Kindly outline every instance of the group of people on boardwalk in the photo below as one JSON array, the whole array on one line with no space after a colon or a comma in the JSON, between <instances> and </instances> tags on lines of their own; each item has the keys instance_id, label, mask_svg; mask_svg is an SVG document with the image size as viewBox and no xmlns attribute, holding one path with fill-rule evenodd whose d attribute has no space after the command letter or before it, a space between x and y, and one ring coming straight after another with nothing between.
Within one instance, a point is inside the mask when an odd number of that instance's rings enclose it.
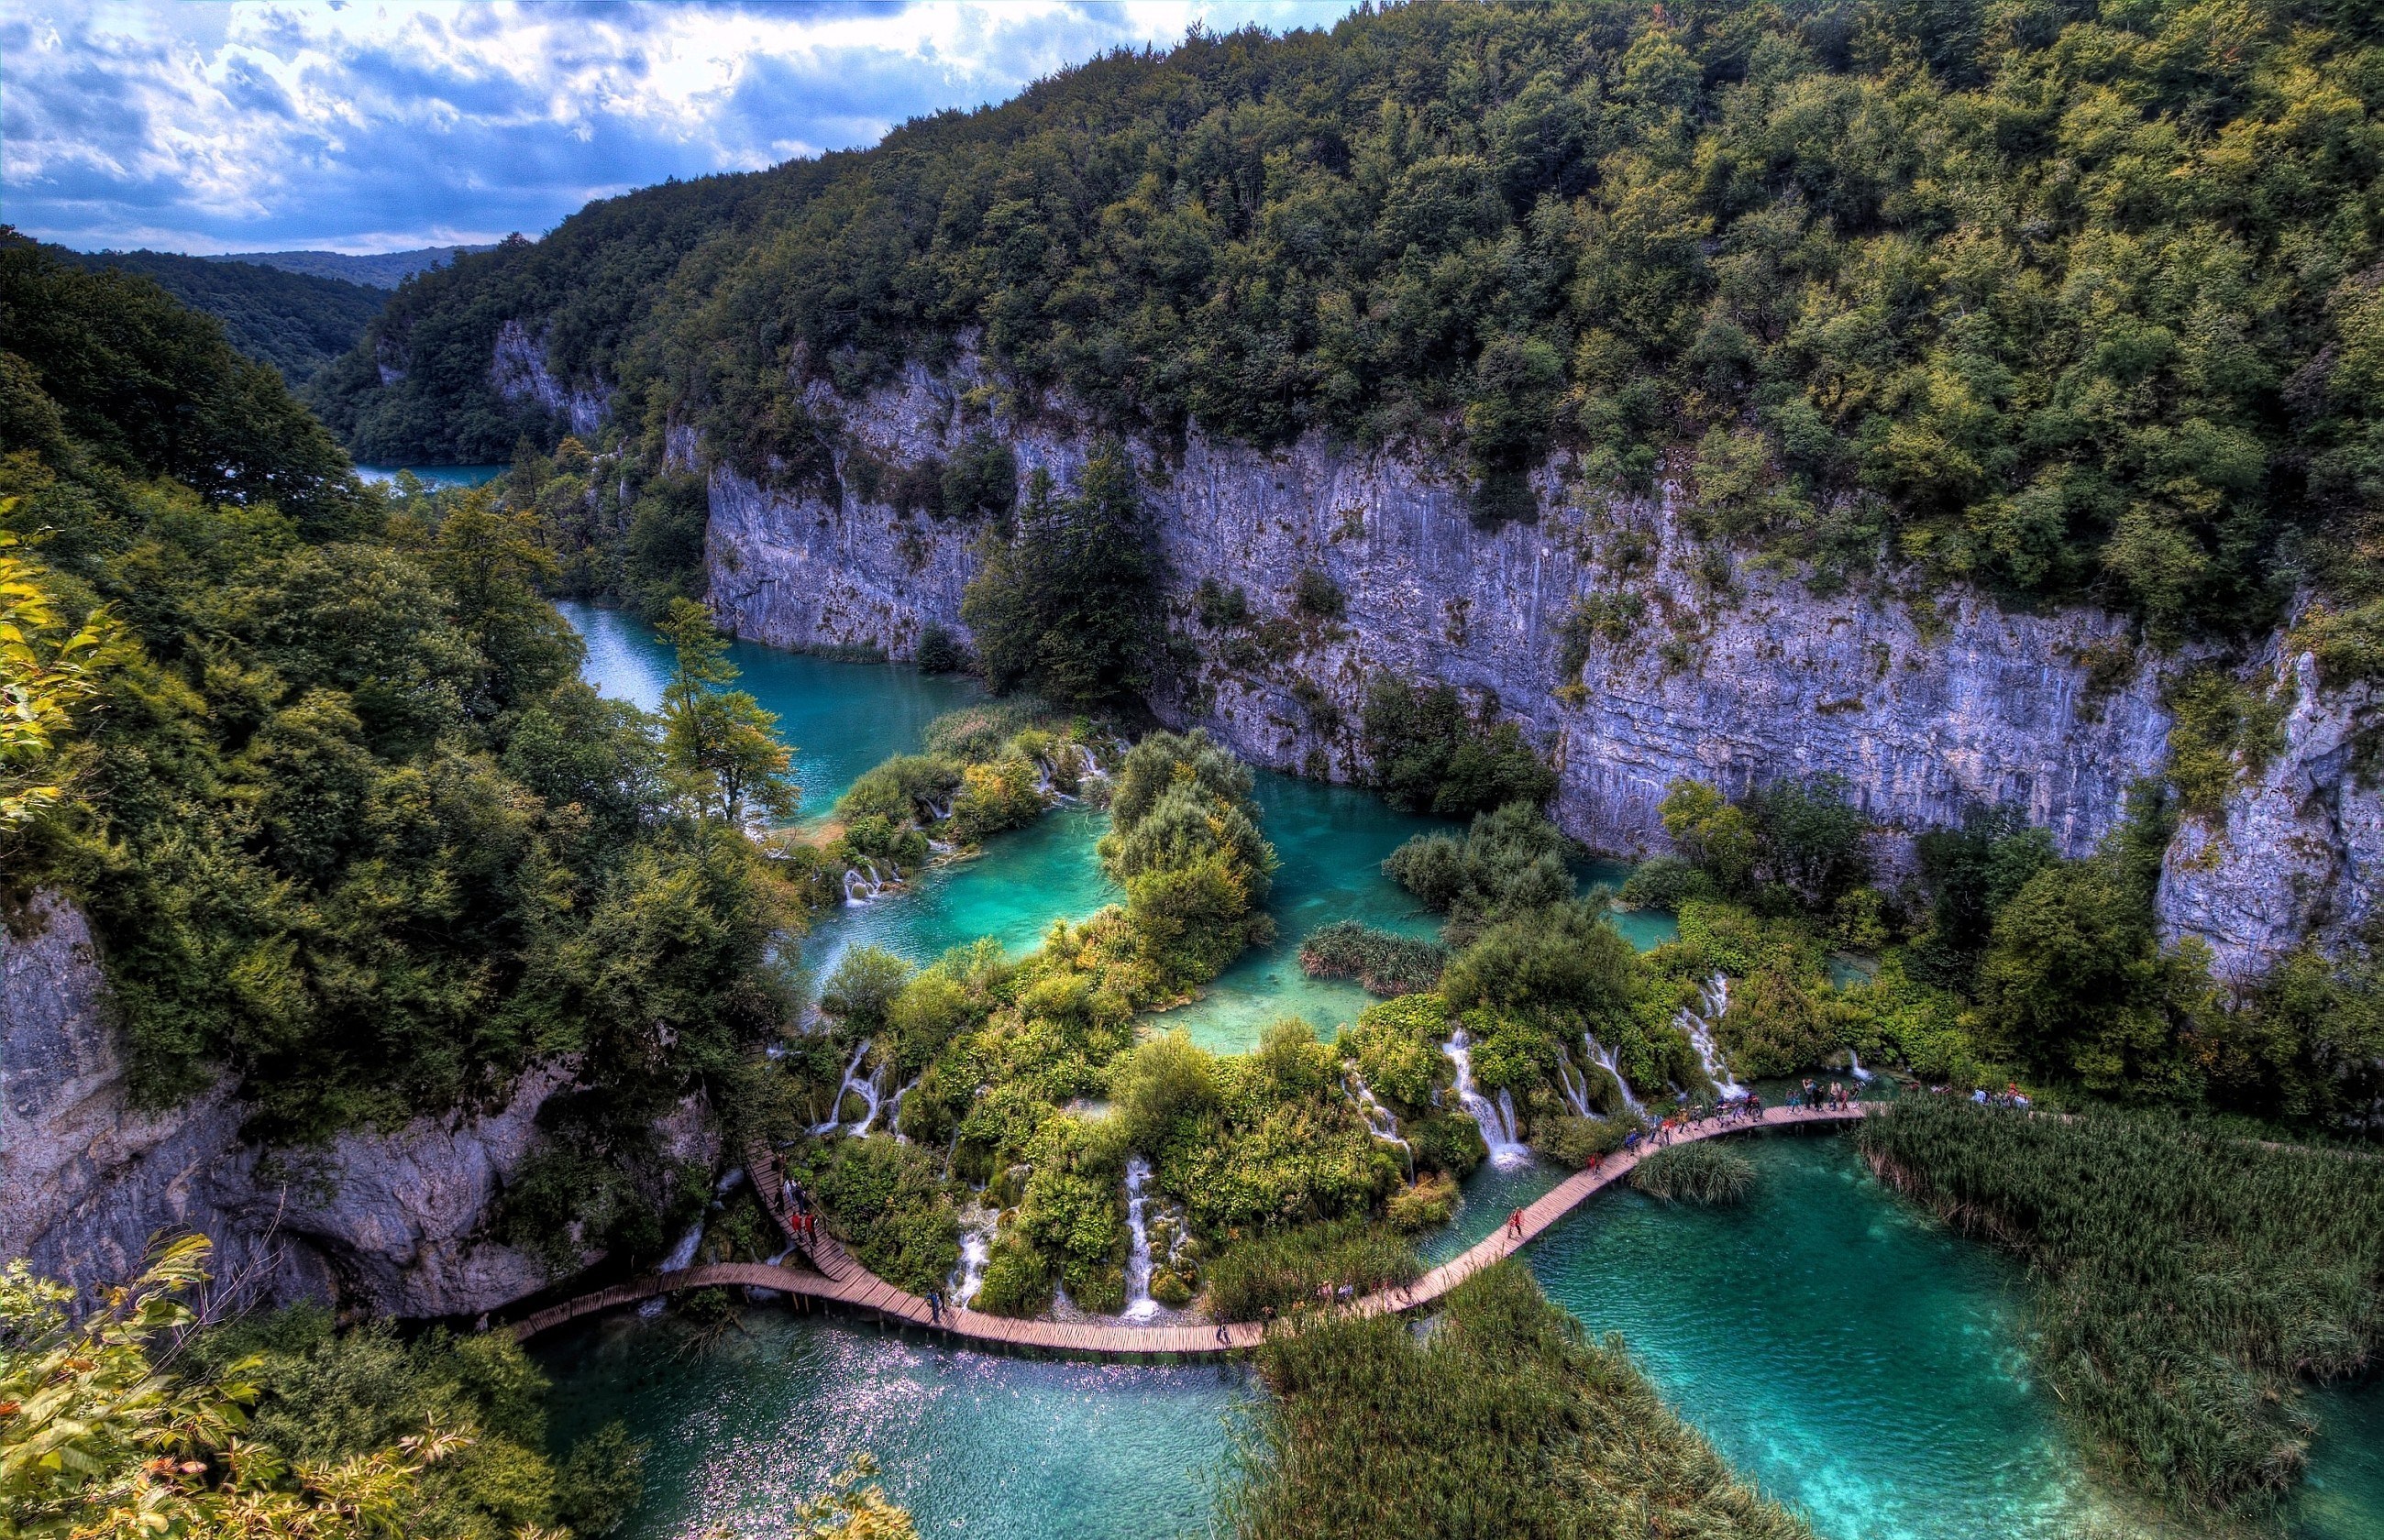
<instances>
[{"instance_id":1,"label":"group of people on boardwalk","mask_svg":"<svg viewBox=\"0 0 2384 1540\"><path fill-rule=\"evenodd\" d=\"M1832 1081L1823 1089L1814 1078L1808 1077L1802 1081L1799 1091L1791 1094L1787 1105L1793 1108L1824 1108L1841 1111L1849 1110L1860 1093L1859 1082L1852 1094L1842 1082Z\"/></svg>"}]
</instances>

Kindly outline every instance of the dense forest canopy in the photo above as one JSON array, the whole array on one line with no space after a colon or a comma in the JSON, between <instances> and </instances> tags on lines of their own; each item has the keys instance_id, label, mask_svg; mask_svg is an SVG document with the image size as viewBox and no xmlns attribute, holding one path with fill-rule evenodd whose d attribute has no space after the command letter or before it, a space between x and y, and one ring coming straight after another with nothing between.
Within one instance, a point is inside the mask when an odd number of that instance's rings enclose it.
<instances>
[{"instance_id":1,"label":"dense forest canopy","mask_svg":"<svg viewBox=\"0 0 2384 1540\"><path fill-rule=\"evenodd\" d=\"M516 1219L533 1242L584 1220L599 1246L658 1243L677 1188L643 1135L653 1117L738 1063L783 1020L788 1003L767 953L784 909L766 860L727 820L714 763L632 707L603 700L577 678L578 641L534 587L545 567L529 522L478 492L391 501L359 484L339 447L268 368L235 354L217 326L136 276L80 271L14 238L0 245L0 590L8 609L7 704L44 700L34 733L0 736L0 865L11 906L49 887L80 901L97 933L138 1099L170 1103L228 1071L241 1078L259 1136L304 1143L350 1126L503 1101L528 1065L558 1062L578 1072L546 1111L561 1198ZM686 711L717 717L709 681Z\"/></svg>"},{"instance_id":2,"label":"dense forest canopy","mask_svg":"<svg viewBox=\"0 0 2384 1540\"><path fill-rule=\"evenodd\" d=\"M275 366L292 387L302 385L329 362L349 353L389 300L384 290L338 278L282 270L274 267L144 250L87 254L51 248L59 259L90 270L118 269L148 278L185 304L219 319L229 341L244 356Z\"/></svg>"},{"instance_id":3,"label":"dense forest canopy","mask_svg":"<svg viewBox=\"0 0 2384 1540\"><path fill-rule=\"evenodd\" d=\"M1560 446L1594 491L1680 478L1695 528L1764 543L1829 577L1886 556L2030 599L2095 595L2168 633L2254 624L2308 571L2367 596L2384 316L2377 292L2384 26L2371 8L2323 0L1696 0L1519 6L1425 3L1353 15L1325 32L1196 34L1167 55L1113 55L1042 83L1000 107L910 123L870 152L634 194L418 283L323 391L334 424L366 453L487 458L529 422L489 393L488 342L503 317L546 330L556 366L629 390L631 427L653 409L706 425L730 458L803 474L834 427L803 404L813 379L851 391L966 342L983 351L1027 409L1065 397L1109 426L1169 437L1191 427L1269 445L1317 428L1355 442L1462 443L1486 514L1523 511L1514 477Z\"/></svg>"}]
</instances>

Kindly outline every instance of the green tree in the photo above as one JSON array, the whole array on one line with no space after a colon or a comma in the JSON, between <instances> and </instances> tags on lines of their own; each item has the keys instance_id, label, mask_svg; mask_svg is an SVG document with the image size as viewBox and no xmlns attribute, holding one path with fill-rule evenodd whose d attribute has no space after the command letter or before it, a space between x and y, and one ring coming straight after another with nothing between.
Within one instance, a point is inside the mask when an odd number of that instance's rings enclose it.
<instances>
[{"instance_id":1,"label":"green tree","mask_svg":"<svg viewBox=\"0 0 2384 1540\"><path fill-rule=\"evenodd\" d=\"M999 689L1027 686L1060 705L1087 707L1130 695L1148 683L1149 655L1156 635L1158 567L1131 461L1121 445L1111 441L1099 447L1084 466L1077 495L1062 497L1041 467L1030 478L1025 503L1017 513L1014 532L990 528L979 544L980 568L964 593L962 616L971 628L988 677Z\"/></svg>"},{"instance_id":2,"label":"green tree","mask_svg":"<svg viewBox=\"0 0 2384 1540\"><path fill-rule=\"evenodd\" d=\"M751 693L730 689L739 672L726 658L727 641L714 629L710 613L695 600L675 599L658 628L674 652L674 671L663 692L664 751L702 810L736 828L747 828L756 817L788 818L800 804L800 791L792 776L790 750L775 737L776 715L763 709Z\"/></svg>"}]
</instances>

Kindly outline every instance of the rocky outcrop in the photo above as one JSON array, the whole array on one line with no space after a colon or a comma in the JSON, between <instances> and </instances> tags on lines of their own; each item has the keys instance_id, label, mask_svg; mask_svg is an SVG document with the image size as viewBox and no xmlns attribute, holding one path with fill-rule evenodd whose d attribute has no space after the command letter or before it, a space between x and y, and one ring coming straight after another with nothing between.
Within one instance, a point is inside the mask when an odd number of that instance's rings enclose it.
<instances>
[{"instance_id":1,"label":"rocky outcrop","mask_svg":"<svg viewBox=\"0 0 2384 1540\"><path fill-rule=\"evenodd\" d=\"M494 345L490 379L497 393L509 402L536 404L550 415L568 423L571 433L591 438L602 423L611 406L611 392L602 387L561 380L549 368L543 346L518 319L509 319L502 325Z\"/></svg>"},{"instance_id":2,"label":"rocky outcrop","mask_svg":"<svg viewBox=\"0 0 2384 1540\"><path fill-rule=\"evenodd\" d=\"M1835 593L1692 541L1679 525L1672 491L1642 502L1569 499L1561 462L1538 478L1536 519L1488 529L1473 520L1464 482L1403 453L1356 452L1312 438L1273 454L1194 435L1167 463L1141 449L1178 634L1198 642L1201 657L1154 702L1166 717L1207 726L1254 761L1323 777L1362 774L1356 723L1368 677L1381 670L1451 682L1519 721L1558 767L1558 821L1593 847L1632 855L1663 848L1657 806L1672 779L1694 776L1733 789L1790 775L1833 774L1887 830L1910 834L1996 803L2018 806L2071 854L2084 854L2123 816L2129 786L2166 763L2166 682L2198 658L2158 657L2131 645L2122 618L2089 609L2020 615L1968 592L1904 598L1891 580ZM977 529L838 495L788 494L714 469L708 560L714 607L741 636L786 646L870 645L904 657L930 622L957 630ZM2173 931L2204 936L2229 972L2255 972L2319 920L2334 925L2366 902L2378 879L2374 797L2352 784L2343 742L2365 702L2320 704L2312 694L2290 751L2231 806L2220 857L2183 851L2162 901ZM964 395L979 379L967 363L941 378L918 368L863 401L833 403L851 441L895 464L943 453L965 437ZM1063 423L1005 427L1022 466L1070 481L1089 451L1090 436ZM1260 625L1213 637L1192 624L1191 594L1203 578L1243 589ZM1347 613L1330 626L1291 620L1288 590L1304 568L1332 578ZM2309 891L2287 903L2262 889L2284 841Z\"/></svg>"},{"instance_id":3,"label":"rocky outcrop","mask_svg":"<svg viewBox=\"0 0 2384 1540\"><path fill-rule=\"evenodd\" d=\"M547 1067L527 1077L504 1109L482 1117L416 1121L394 1131L349 1134L323 1152L263 1152L241 1138L246 1107L221 1083L169 1111L144 1111L132 1104L101 970L84 918L74 906L45 895L0 942L0 1257L28 1259L38 1271L88 1291L134 1273L158 1234L198 1230L214 1239L217 1296L227 1304L313 1298L375 1313L412 1317L479 1312L544 1286L549 1278L533 1258L488 1237L492 1202L528 1153L538 1107L570 1078L566 1067Z\"/></svg>"}]
</instances>

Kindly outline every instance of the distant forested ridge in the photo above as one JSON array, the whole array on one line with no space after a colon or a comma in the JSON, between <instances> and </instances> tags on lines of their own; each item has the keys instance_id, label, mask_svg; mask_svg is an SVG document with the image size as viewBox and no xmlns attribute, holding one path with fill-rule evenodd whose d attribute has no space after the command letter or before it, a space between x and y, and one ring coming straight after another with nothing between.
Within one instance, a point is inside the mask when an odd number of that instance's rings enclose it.
<instances>
[{"instance_id":1,"label":"distant forested ridge","mask_svg":"<svg viewBox=\"0 0 2384 1540\"><path fill-rule=\"evenodd\" d=\"M183 304L218 318L231 345L245 356L275 366L292 387L303 384L328 363L351 351L389 298L385 290L331 277L313 276L258 264L143 250L86 254L57 248L52 255L88 270L112 268L146 277Z\"/></svg>"},{"instance_id":2,"label":"distant forested ridge","mask_svg":"<svg viewBox=\"0 0 2384 1540\"><path fill-rule=\"evenodd\" d=\"M321 250L304 250L230 254L203 257L204 261L259 265L287 272L339 280L386 291L399 288L407 277L437 268L468 253L489 250L489 245L458 245L444 247L425 247L388 253L354 255Z\"/></svg>"},{"instance_id":3,"label":"distant forested ridge","mask_svg":"<svg viewBox=\"0 0 2384 1540\"><path fill-rule=\"evenodd\" d=\"M1310 431L1461 454L1488 514L1529 512L1515 478L1557 449L1592 491L1679 478L1693 528L1830 574L1890 558L2025 602L2095 597L2171 636L2261 625L2305 577L2373 600L2384 390L2383 197L2384 12L2331 0L1801 0L1484 6L1424 1L1285 36L1195 34L1173 52L1102 57L991 109L915 120L868 152L639 192L594 205L538 243L515 242L422 278L320 388L333 427L370 456L484 460L555 426L492 393L489 348L506 318L544 338L556 372L627 391L618 420L701 423L714 452L747 469L811 476L834 428L804 404L813 380L848 392L973 345L1026 407L1062 397L1109 426L1168 440L1190 428L1267 445Z\"/></svg>"}]
</instances>

